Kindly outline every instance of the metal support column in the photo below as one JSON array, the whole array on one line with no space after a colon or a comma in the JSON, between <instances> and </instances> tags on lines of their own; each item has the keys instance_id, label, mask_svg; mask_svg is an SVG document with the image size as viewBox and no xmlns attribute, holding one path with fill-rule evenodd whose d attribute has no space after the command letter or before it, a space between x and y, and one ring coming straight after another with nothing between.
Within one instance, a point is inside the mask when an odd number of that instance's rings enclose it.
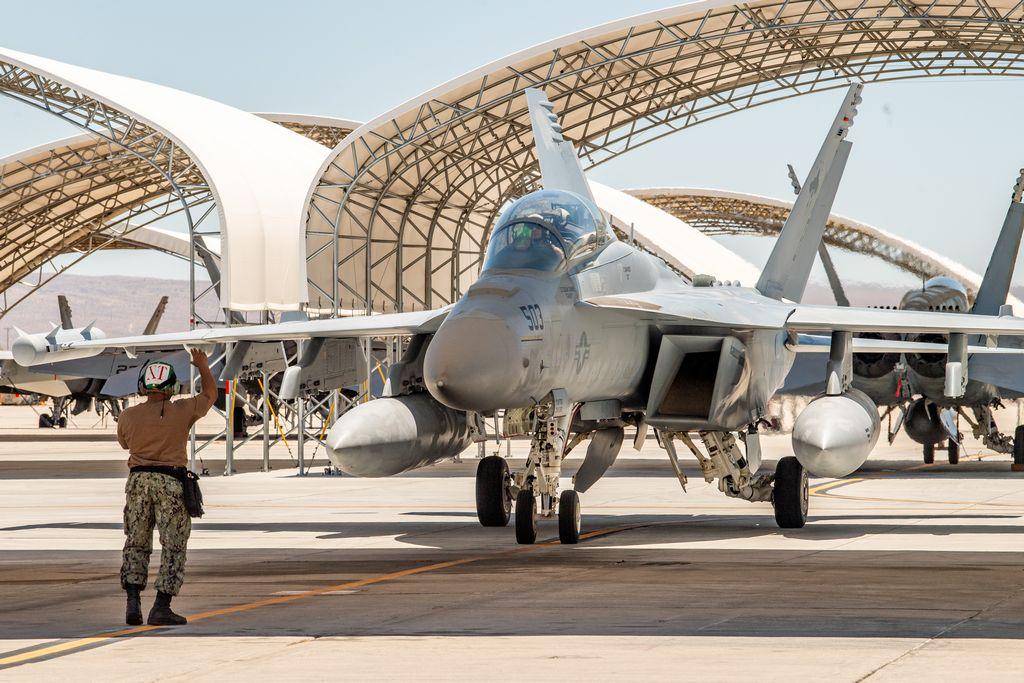
<instances>
[{"instance_id":1,"label":"metal support column","mask_svg":"<svg viewBox=\"0 0 1024 683\"><path fill-rule=\"evenodd\" d=\"M304 448L305 436L305 397L301 395L295 399L296 415L296 447L299 476L305 476Z\"/></svg>"},{"instance_id":2,"label":"metal support column","mask_svg":"<svg viewBox=\"0 0 1024 683\"><path fill-rule=\"evenodd\" d=\"M270 441L269 422L270 418L269 403L270 397L268 388L269 376L266 371L261 371L261 384L263 401L262 408L262 441L263 463L263 472L270 472Z\"/></svg>"},{"instance_id":3,"label":"metal support column","mask_svg":"<svg viewBox=\"0 0 1024 683\"><path fill-rule=\"evenodd\" d=\"M235 473L234 464L234 404L235 382L228 379L225 383L225 465L224 472L225 476L229 476Z\"/></svg>"}]
</instances>

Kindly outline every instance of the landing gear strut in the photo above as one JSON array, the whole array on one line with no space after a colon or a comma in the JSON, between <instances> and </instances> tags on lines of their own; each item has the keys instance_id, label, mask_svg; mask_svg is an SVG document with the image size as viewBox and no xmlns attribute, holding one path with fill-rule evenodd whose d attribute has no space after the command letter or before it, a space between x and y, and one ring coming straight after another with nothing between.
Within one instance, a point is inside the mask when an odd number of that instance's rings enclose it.
<instances>
[{"instance_id":1,"label":"landing gear strut","mask_svg":"<svg viewBox=\"0 0 1024 683\"><path fill-rule=\"evenodd\" d=\"M524 469L513 477L511 488L516 491L515 525L517 542L521 544L533 544L537 537L536 516L551 518L558 514L559 518L560 540L564 543L578 543L580 524L579 501L576 491L568 490L559 495L559 482L571 415L563 395L560 400L556 395L549 403L543 403L536 406L535 423L536 427L531 443L530 453ZM559 508L568 501L564 511Z\"/></svg>"}]
</instances>

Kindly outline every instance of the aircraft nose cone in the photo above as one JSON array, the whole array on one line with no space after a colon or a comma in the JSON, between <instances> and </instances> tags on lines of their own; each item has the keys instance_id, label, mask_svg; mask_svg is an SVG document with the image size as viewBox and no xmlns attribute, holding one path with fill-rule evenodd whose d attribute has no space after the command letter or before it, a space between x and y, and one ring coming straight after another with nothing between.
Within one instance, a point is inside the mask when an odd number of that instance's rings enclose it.
<instances>
[{"instance_id":1,"label":"aircraft nose cone","mask_svg":"<svg viewBox=\"0 0 1024 683\"><path fill-rule=\"evenodd\" d=\"M455 409L485 412L507 407L508 398L518 383L519 375L523 369L521 352L516 334L501 318L492 315L472 313L446 320L435 335L427 349L424 361L424 380L430 393L441 403Z\"/></svg>"}]
</instances>

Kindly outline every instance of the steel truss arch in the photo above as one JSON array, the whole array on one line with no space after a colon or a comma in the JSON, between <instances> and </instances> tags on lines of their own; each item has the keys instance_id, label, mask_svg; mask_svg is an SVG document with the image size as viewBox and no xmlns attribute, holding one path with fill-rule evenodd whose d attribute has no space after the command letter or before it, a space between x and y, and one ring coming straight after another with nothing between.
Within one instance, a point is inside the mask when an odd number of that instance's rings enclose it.
<instances>
[{"instance_id":1,"label":"steel truss arch","mask_svg":"<svg viewBox=\"0 0 1024 683\"><path fill-rule=\"evenodd\" d=\"M199 189L213 196L224 244L225 261L223 291L225 308L241 310L289 310L299 308L306 297L301 222L307 183L327 155L323 146L253 115L207 99L154 84L96 71L0 48L0 93L53 115L148 163L162 178L171 195L179 198L191 236L201 236L184 196Z\"/></svg>"},{"instance_id":2,"label":"steel truss arch","mask_svg":"<svg viewBox=\"0 0 1024 683\"><path fill-rule=\"evenodd\" d=\"M170 216L205 205L193 218L194 226L203 226L215 208L213 195L204 181L189 186L184 192L185 203L167 180L163 170L101 137L88 133L42 145L0 160L0 318L42 286L94 252L102 249L149 248L189 259L187 234L179 243L165 239L149 240L148 226ZM290 114L260 113L260 117L326 145L343 137L360 124L346 119ZM25 285L14 297L7 292L14 283Z\"/></svg>"},{"instance_id":3,"label":"steel truss arch","mask_svg":"<svg viewBox=\"0 0 1024 683\"><path fill-rule=\"evenodd\" d=\"M718 0L684 5L604 25L529 49L460 77L364 125L339 144L311 190L307 218L311 287L323 292L339 291L350 308L349 297L368 308L386 309L436 306L453 300L474 277L481 260L488 225L503 202L535 187L537 175L522 89L543 86L561 117L566 136L577 144L585 164L592 167L665 135L743 109L843 85L852 80L877 81L940 75L1024 75L1024 5L1015 1L943 0L920 6L900 0L776 0L738 4ZM337 258L331 261L325 240L337 239Z\"/></svg>"}]
</instances>

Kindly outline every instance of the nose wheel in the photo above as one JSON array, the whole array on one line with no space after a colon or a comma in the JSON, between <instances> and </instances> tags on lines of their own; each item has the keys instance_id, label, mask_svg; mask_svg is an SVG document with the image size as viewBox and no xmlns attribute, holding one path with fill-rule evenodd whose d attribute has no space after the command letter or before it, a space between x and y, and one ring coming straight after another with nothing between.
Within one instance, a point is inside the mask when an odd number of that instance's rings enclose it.
<instances>
[{"instance_id":1,"label":"nose wheel","mask_svg":"<svg viewBox=\"0 0 1024 683\"><path fill-rule=\"evenodd\" d=\"M580 538L581 524L581 516L579 498L575 490L569 489L560 493L558 514L559 520L559 539L562 544L577 544Z\"/></svg>"},{"instance_id":2,"label":"nose wheel","mask_svg":"<svg viewBox=\"0 0 1024 683\"><path fill-rule=\"evenodd\" d=\"M480 460L476 474L476 504L478 519L483 527L503 527L508 525L511 516L512 498L510 489L511 479L507 462L501 456L491 455Z\"/></svg>"},{"instance_id":3,"label":"nose wheel","mask_svg":"<svg viewBox=\"0 0 1024 683\"><path fill-rule=\"evenodd\" d=\"M809 505L809 485L807 472L796 457L786 456L779 460L776 469L772 497L775 513L776 522L780 528L787 529L803 528L807 520Z\"/></svg>"},{"instance_id":4,"label":"nose wheel","mask_svg":"<svg viewBox=\"0 0 1024 683\"><path fill-rule=\"evenodd\" d=\"M529 545L535 543L537 536L536 509L536 499L532 488L524 488L517 493L515 509L515 530L517 543Z\"/></svg>"}]
</instances>

